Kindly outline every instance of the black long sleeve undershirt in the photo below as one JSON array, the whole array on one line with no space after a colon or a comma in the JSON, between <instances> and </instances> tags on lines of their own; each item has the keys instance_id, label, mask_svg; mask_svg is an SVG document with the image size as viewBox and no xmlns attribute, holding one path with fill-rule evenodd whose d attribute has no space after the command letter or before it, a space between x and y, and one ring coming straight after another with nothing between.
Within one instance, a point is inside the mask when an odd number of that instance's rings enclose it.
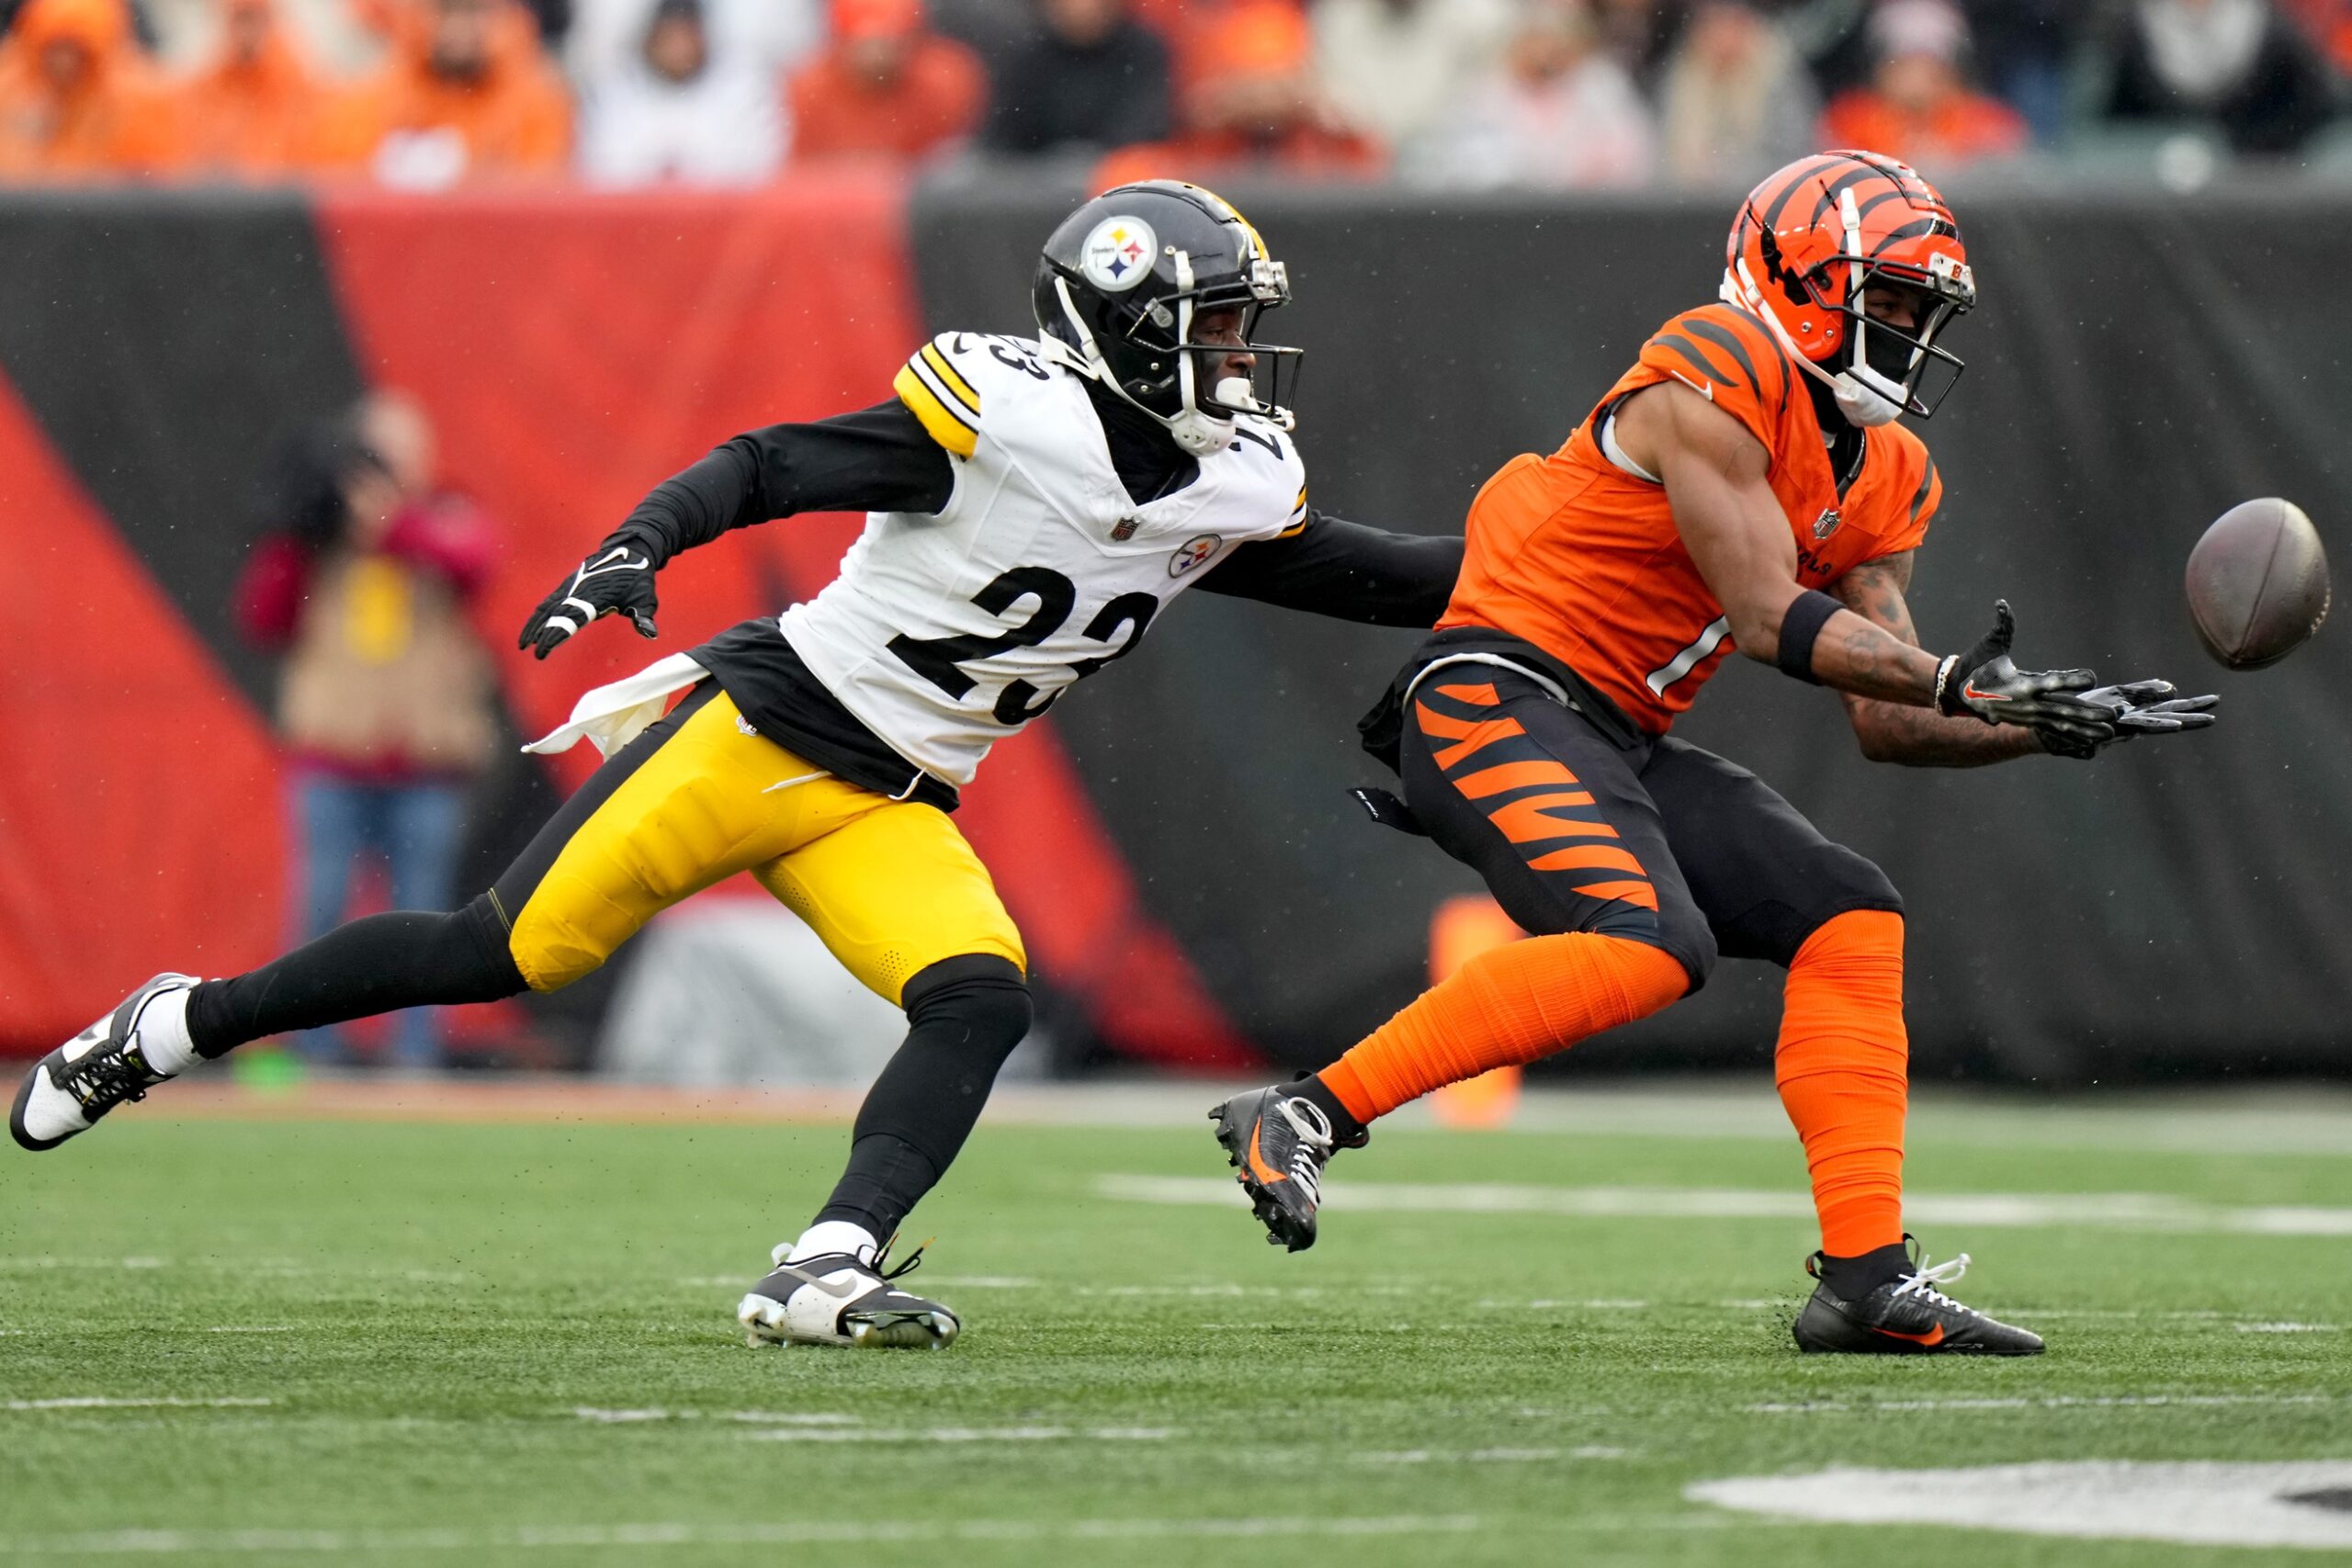
<instances>
[{"instance_id":1,"label":"black long sleeve undershirt","mask_svg":"<svg viewBox=\"0 0 2352 1568\"><path fill-rule=\"evenodd\" d=\"M1464 558L1464 541L1460 536L1419 536L1390 533L1310 510L1306 527L1286 537L1245 544L1200 579L1200 590L1375 626L1425 628L1433 626L1450 599Z\"/></svg>"},{"instance_id":2,"label":"black long sleeve undershirt","mask_svg":"<svg viewBox=\"0 0 2352 1568\"><path fill-rule=\"evenodd\" d=\"M709 543L727 532L797 513L829 512L938 512L949 502L956 479L951 458L902 403L896 400L813 423L773 425L735 436L650 491L616 532L631 536L653 555L657 568L683 550Z\"/></svg>"},{"instance_id":3,"label":"black long sleeve undershirt","mask_svg":"<svg viewBox=\"0 0 2352 1568\"><path fill-rule=\"evenodd\" d=\"M814 423L773 425L736 436L652 490L618 530L651 553L657 565L732 530L801 513L891 511L929 514L945 507L954 491L953 461L902 403L893 400ZM1392 534L1309 510L1307 527L1288 537L1246 544L1199 581L1210 592L1371 625L1425 627L1433 624L1451 593L1464 555L1461 537ZM1147 419L1102 395L1095 400L1120 478L1138 502L1172 492L1197 476L1197 464Z\"/></svg>"}]
</instances>

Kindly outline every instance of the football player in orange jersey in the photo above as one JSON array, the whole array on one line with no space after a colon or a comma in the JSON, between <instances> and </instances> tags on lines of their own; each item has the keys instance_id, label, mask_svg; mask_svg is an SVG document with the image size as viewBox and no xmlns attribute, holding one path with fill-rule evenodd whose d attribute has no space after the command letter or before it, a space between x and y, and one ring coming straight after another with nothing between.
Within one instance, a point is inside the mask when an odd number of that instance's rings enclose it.
<instances>
[{"instance_id":1,"label":"football player in orange jersey","mask_svg":"<svg viewBox=\"0 0 2352 1568\"><path fill-rule=\"evenodd\" d=\"M1969 651L1939 657L1920 649L1905 603L1913 559L1942 498L1934 461L1898 415L1928 416L1962 367L1939 339L1977 294L1958 224L1944 199L1912 169L1877 153L1838 151L1802 159L1769 177L1742 205L1730 235L1722 299L1668 321L1563 448L1506 464L1472 504L1465 563L1447 613L1364 726L1367 746L1400 773L1407 799L1364 791L1367 806L1476 869L1530 938L1476 958L1314 1077L1236 1097L1211 1115L1271 1239L1296 1250L1313 1243L1320 1176L1335 1148L1359 1146L1375 1118L1442 1084L1539 1057L1666 1007L1702 985L1717 955L1766 959L1788 969L1775 1081L1806 1150L1824 1241L1807 1266L1819 1283L1793 1327L1804 1350L2033 1354L2041 1339L1962 1305L1939 1290L1966 1265L1915 1262L1902 1224L1901 1159L1906 1087L1902 900L1879 867L1828 840L1756 776L1667 732L1732 649L1840 694L1865 757L1916 765L1973 766L2043 752L2085 759L2126 738L2209 726L2216 698L2175 698L2159 680L2101 687L2090 671L2021 671L2010 660L2010 612Z\"/></svg>"}]
</instances>

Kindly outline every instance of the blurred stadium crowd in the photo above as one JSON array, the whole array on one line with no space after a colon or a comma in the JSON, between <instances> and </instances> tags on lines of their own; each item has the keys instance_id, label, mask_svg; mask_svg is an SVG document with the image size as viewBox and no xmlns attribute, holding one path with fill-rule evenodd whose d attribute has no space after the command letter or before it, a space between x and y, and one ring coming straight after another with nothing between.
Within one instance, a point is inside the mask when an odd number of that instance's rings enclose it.
<instances>
[{"instance_id":1,"label":"blurred stadium crowd","mask_svg":"<svg viewBox=\"0 0 2352 1568\"><path fill-rule=\"evenodd\" d=\"M0 181L356 179L421 191L492 182L575 180L605 186L760 185L786 168L855 159L872 166L995 160L1103 181L1163 174L1210 179L1246 170L1290 179L1399 179L1430 186L1560 188L1735 184L1815 144L1868 145L1902 154L1934 175L1992 163L2098 166L2185 135L2216 153L2352 167L2352 141L2338 116L2352 62L2352 0L0 0Z\"/></svg>"}]
</instances>

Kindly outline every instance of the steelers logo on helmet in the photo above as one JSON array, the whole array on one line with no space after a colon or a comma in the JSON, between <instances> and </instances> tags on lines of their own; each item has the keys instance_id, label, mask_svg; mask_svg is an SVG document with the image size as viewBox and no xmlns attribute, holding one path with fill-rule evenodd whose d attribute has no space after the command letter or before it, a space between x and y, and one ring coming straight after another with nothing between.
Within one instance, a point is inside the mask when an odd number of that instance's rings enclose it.
<instances>
[{"instance_id":1,"label":"steelers logo on helmet","mask_svg":"<svg viewBox=\"0 0 2352 1568\"><path fill-rule=\"evenodd\" d=\"M1114 216L1102 221L1091 231L1081 252L1081 267L1088 280L1107 292L1121 292L1132 288L1151 273L1157 241L1151 226L1133 216Z\"/></svg>"}]
</instances>

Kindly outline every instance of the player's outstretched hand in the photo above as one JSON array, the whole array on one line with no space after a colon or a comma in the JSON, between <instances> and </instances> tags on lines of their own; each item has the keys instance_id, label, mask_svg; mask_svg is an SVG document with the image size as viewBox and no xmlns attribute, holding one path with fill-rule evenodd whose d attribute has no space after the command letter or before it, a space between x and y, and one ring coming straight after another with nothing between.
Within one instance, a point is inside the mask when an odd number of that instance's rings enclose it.
<instances>
[{"instance_id":1,"label":"player's outstretched hand","mask_svg":"<svg viewBox=\"0 0 2352 1568\"><path fill-rule=\"evenodd\" d=\"M1937 674L1936 706L1948 716L1973 716L1989 724L2017 724L2035 728L2047 741L2096 747L2112 742L2115 733L2110 708L2086 701L2083 694L2097 686L2095 671L2080 669L2041 671L2019 671L2010 657L2015 620L2007 600L1996 601L1996 625L1971 650L1946 660Z\"/></svg>"},{"instance_id":2,"label":"player's outstretched hand","mask_svg":"<svg viewBox=\"0 0 2352 1568\"><path fill-rule=\"evenodd\" d=\"M659 609L655 582L656 562L642 546L620 538L606 542L542 601L525 626L517 643L541 660L600 615L628 615L641 636L650 639L658 635L653 617Z\"/></svg>"},{"instance_id":3,"label":"player's outstretched hand","mask_svg":"<svg viewBox=\"0 0 2352 1568\"><path fill-rule=\"evenodd\" d=\"M2115 744L2141 735L2173 734L2209 727L2217 722L2218 694L2181 698L2171 696L2177 688L2169 682L2153 679L2090 689L2079 694L2083 701L2107 709ZM2044 748L2053 754L2083 761L2095 757L2103 747L2097 744L2078 744L2045 733Z\"/></svg>"}]
</instances>

